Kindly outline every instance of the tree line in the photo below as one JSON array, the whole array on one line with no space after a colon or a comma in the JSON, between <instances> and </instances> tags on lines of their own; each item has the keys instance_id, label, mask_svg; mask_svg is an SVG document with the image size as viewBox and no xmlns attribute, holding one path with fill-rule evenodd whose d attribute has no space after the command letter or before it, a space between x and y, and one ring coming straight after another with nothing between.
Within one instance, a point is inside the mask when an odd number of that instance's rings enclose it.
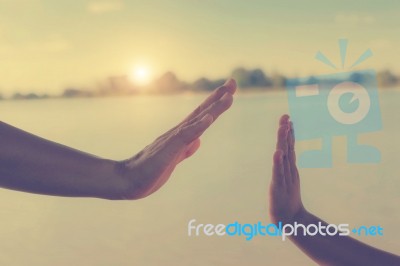
<instances>
[{"instance_id":1,"label":"tree line","mask_svg":"<svg viewBox=\"0 0 400 266\"><path fill-rule=\"evenodd\" d=\"M94 97L139 94L143 92L157 94L165 94L187 92L193 92L210 91L223 84L226 79L211 79L204 77L199 78L193 82L187 82L180 80L174 72L168 71L152 82L144 88L136 86L127 75L113 76L105 79L99 82L90 88L70 87L64 89L60 95L37 94L32 92L25 94L17 92L12 95L9 99L31 99L54 98ZM239 89L243 91L250 90L260 90L264 91L276 89L284 89L288 77L278 73L274 73L267 75L261 68L249 69L240 67L233 70L230 76L237 81ZM397 76L389 70L384 70L377 73L377 82L379 88L383 88L400 86L400 76ZM358 82L361 76L356 72L349 76L349 81ZM311 83L319 77L310 76L307 82ZM0 92L0 100L7 99Z\"/></svg>"}]
</instances>

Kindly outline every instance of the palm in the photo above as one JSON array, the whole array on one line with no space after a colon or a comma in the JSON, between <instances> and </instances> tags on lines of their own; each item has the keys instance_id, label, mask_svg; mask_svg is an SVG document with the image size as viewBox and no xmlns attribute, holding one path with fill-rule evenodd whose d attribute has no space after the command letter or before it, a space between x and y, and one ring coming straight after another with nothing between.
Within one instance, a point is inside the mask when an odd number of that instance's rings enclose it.
<instances>
[{"instance_id":1,"label":"palm","mask_svg":"<svg viewBox=\"0 0 400 266\"><path fill-rule=\"evenodd\" d=\"M123 175L128 180L130 188L127 193L127 198L140 198L148 196L157 190L166 183L175 168L180 162L194 154L200 145L200 137L209 126L225 111L231 106L233 99L233 95L236 89L236 84L234 80L230 80L217 89L197 108L185 119L178 125L162 135L136 155L130 159L122 162Z\"/></svg>"}]
</instances>

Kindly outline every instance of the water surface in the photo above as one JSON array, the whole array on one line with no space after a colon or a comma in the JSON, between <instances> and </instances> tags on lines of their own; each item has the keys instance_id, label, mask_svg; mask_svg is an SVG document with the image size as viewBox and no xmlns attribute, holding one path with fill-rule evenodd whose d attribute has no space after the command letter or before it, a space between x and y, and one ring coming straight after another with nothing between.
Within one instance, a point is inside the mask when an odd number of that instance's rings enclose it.
<instances>
[{"instance_id":1,"label":"water surface","mask_svg":"<svg viewBox=\"0 0 400 266\"><path fill-rule=\"evenodd\" d=\"M76 266L101 265L307 265L312 263L292 243L271 237L256 237L250 242L241 237L187 237L187 222L194 218L200 223L227 223L238 221L243 223L270 222L268 215L268 187L271 169L271 159L275 146L275 133L280 115L287 112L286 94L273 92L266 94L249 94L236 96L234 105L202 138L202 146L196 155L179 166L170 180L159 192L143 200L123 202L94 199L79 199L49 197L5 190L0 190L0 214L1 218L0 237L0 265L7 265ZM149 96L126 98L34 100L28 101L0 101L1 120L41 136L99 156L119 160L133 155L163 132L178 122L203 99L206 95L181 95L177 96ZM400 132L398 120L400 93L396 91L387 91L380 94L384 131L362 135L360 141L378 146L382 153L382 163L375 165L348 165L345 161L345 137L334 138L334 168L328 170L318 169L300 170L304 205L310 210L331 223L348 223L352 225L381 225L384 229L384 238L364 237L360 240L399 254L398 246L400 217L400 181L398 174L400 143L397 139ZM297 142L298 152L318 144Z\"/></svg>"}]
</instances>

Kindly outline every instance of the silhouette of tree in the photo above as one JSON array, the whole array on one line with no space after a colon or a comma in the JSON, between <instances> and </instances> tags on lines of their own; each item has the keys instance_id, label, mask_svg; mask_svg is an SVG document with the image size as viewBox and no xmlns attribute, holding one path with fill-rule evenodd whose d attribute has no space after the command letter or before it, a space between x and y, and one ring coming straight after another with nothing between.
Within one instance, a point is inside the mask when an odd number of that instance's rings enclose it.
<instances>
[{"instance_id":1,"label":"silhouette of tree","mask_svg":"<svg viewBox=\"0 0 400 266\"><path fill-rule=\"evenodd\" d=\"M250 82L249 82L252 87L271 87L272 85L272 80L266 76L264 72L260 69L255 69L249 72L249 76Z\"/></svg>"},{"instance_id":2,"label":"silhouette of tree","mask_svg":"<svg viewBox=\"0 0 400 266\"><path fill-rule=\"evenodd\" d=\"M178 92L183 90L187 85L187 84L179 80L175 74L173 72L169 71L164 74L159 78L155 81L153 82L153 86L156 91L161 93L165 93Z\"/></svg>"},{"instance_id":3,"label":"silhouette of tree","mask_svg":"<svg viewBox=\"0 0 400 266\"><path fill-rule=\"evenodd\" d=\"M250 87L250 75L249 71L242 67L240 67L233 70L231 76L236 80L237 84L240 88L245 88Z\"/></svg>"},{"instance_id":4,"label":"silhouette of tree","mask_svg":"<svg viewBox=\"0 0 400 266\"><path fill-rule=\"evenodd\" d=\"M276 73L274 73L271 78L272 83L274 88L284 88L286 86L286 82L287 78L284 76L280 74Z\"/></svg>"},{"instance_id":5,"label":"silhouette of tree","mask_svg":"<svg viewBox=\"0 0 400 266\"><path fill-rule=\"evenodd\" d=\"M400 78L396 76L389 70L385 70L378 73L377 76L379 87L392 87L400 83Z\"/></svg>"},{"instance_id":6,"label":"silhouette of tree","mask_svg":"<svg viewBox=\"0 0 400 266\"><path fill-rule=\"evenodd\" d=\"M62 94L62 97L68 98L81 97L89 97L93 96L93 92L76 88L66 88Z\"/></svg>"},{"instance_id":7,"label":"silhouette of tree","mask_svg":"<svg viewBox=\"0 0 400 266\"><path fill-rule=\"evenodd\" d=\"M15 100L32 99L38 99L42 98L42 97L34 93L22 94L18 92L16 94L15 92L11 98L11 99Z\"/></svg>"},{"instance_id":8,"label":"silhouette of tree","mask_svg":"<svg viewBox=\"0 0 400 266\"><path fill-rule=\"evenodd\" d=\"M264 72L261 69L247 70L244 68L240 67L233 70L232 75L233 78L235 78L240 88L259 87L271 87L273 84L272 80L266 76Z\"/></svg>"},{"instance_id":9,"label":"silhouette of tree","mask_svg":"<svg viewBox=\"0 0 400 266\"><path fill-rule=\"evenodd\" d=\"M129 79L127 75L123 75L121 76L117 76L109 77L109 89L108 93L115 95L118 94L130 94L135 92L135 87Z\"/></svg>"},{"instance_id":10,"label":"silhouette of tree","mask_svg":"<svg viewBox=\"0 0 400 266\"><path fill-rule=\"evenodd\" d=\"M193 90L198 91L204 90L207 91L211 91L220 86L224 84L225 80L224 79L214 80L210 80L204 77L197 80L190 86Z\"/></svg>"}]
</instances>

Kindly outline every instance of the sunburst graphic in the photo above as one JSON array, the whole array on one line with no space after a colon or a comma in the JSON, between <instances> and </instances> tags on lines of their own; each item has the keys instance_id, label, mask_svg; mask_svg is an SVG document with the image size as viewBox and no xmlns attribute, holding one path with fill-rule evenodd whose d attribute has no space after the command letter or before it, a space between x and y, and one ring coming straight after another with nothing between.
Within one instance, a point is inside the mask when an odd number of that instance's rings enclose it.
<instances>
[{"instance_id":1,"label":"sunburst graphic","mask_svg":"<svg viewBox=\"0 0 400 266\"><path fill-rule=\"evenodd\" d=\"M340 51L341 61L341 69L345 68L347 52L348 43L348 39L339 39L338 42ZM372 56L373 56L372 49L368 49L362 53L354 63L350 65L349 69L353 68L358 65L360 64ZM330 60L322 52L318 51L315 56L315 60L316 59L334 69L338 69L338 67Z\"/></svg>"}]
</instances>

